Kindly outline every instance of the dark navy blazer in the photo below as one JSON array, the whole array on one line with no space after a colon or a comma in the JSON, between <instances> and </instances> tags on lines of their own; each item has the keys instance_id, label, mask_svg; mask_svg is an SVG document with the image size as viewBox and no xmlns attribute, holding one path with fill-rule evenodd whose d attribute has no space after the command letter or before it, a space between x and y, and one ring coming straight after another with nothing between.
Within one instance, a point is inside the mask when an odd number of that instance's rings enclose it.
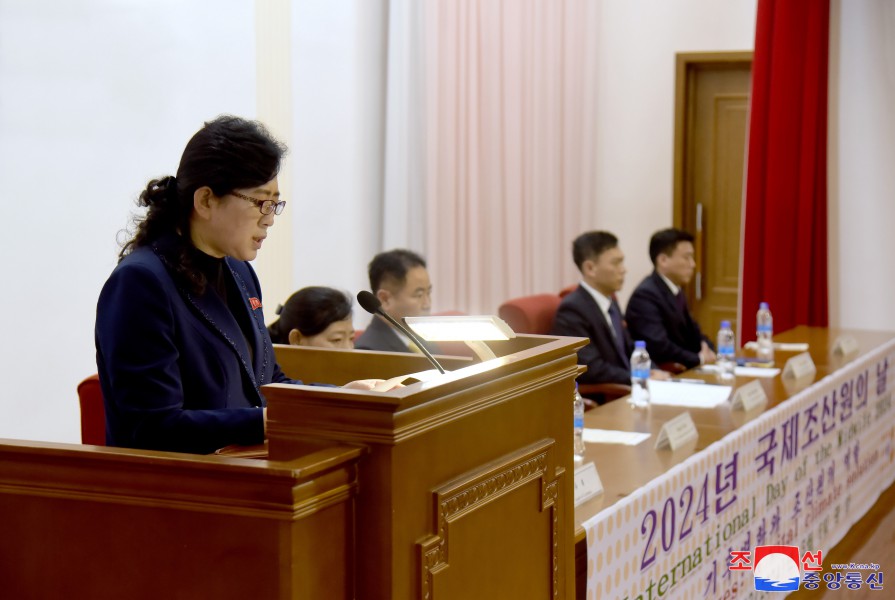
<instances>
[{"instance_id":1,"label":"dark navy blazer","mask_svg":"<svg viewBox=\"0 0 895 600\"><path fill-rule=\"evenodd\" d=\"M623 327L624 337L623 344L626 354L623 358L619 352L611 328L597 302L587 290L579 285L576 289L564 297L557 311L551 333L555 335L585 337L590 339L590 343L578 351L578 362L587 366L587 371L578 377L578 383L609 383L630 384L631 373L625 360L633 351L633 343L626 327ZM617 301L612 300L621 315Z\"/></svg>"},{"instance_id":2,"label":"dark navy blazer","mask_svg":"<svg viewBox=\"0 0 895 600\"><path fill-rule=\"evenodd\" d=\"M678 362L690 368L700 365L699 354L703 340L713 347L710 340L703 335L698 325L688 310L681 312L677 305L675 297L660 275L655 271L640 283L631 296L626 307L626 319L631 332L635 339L646 341L647 348L653 363Z\"/></svg>"},{"instance_id":3,"label":"dark navy blazer","mask_svg":"<svg viewBox=\"0 0 895 600\"><path fill-rule=\"evenodd\" d=\"M252 353L247 350L246 337L223 300L210 290L199 297L176 283L164 263L170 241L162 240L149 246L136 249L119 263L105 284L98 300L95 334L98 371L106 408L106 435L109 446L207 453L230 444L255 444L264 440L262 409L265 403L259 387L272 382L297 383L284 376L277 363L262 314L260 284L250 264L226 257L224 275L233 278L244 303L232 310L245 310L250 316Z\"/></svg>"}]
</instances>

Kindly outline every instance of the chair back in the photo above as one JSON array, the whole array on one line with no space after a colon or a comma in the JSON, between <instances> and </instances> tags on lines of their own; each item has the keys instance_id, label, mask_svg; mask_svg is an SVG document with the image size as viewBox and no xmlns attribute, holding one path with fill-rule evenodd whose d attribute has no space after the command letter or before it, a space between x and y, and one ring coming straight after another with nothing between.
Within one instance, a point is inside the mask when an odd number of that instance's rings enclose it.
<instances>
[{"instance_id":1,"label":"chair back","mask_svg":"<svg viewBox=\"0 0 895 600\"><path fill-rule=\"evenodd\" d=\"M77 386L81 412L81 434L82 444L106 446L106 434L104 401L98 376L95 374L88 377Z\"/></svg>"},{"instance_id":2,"label":"chair back","mask_svg":"<svg viewBox=\"0 0 895 600\"><path fill-rule=\"evenodd\" d=\"M556 294L537 294L511 299L505 302L499 307L498 314L516 333L545 335L550 333L561 298Z\"/></svg>"},{"instance_id":3,"label":"chair back","mask_svg":"<svg viewBox=\"0 0 895 600\"><path fill-rule=\"evenodd\" d=\"M559 297L563 298L569 294L574 291L580 286L576 283L565 287L559 292Z\"/></svg>"}]
</instances>

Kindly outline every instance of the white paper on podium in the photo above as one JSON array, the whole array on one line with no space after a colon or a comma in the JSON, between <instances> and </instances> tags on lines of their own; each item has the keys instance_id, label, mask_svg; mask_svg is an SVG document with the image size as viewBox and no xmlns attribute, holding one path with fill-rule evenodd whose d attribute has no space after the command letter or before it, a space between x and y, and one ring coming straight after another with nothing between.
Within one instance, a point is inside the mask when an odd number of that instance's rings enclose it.
<instances>
[{"instance_id":1,"label":"white paper on podium","mask_svg":"<svg viewBox=\"0 0 895 600\"><path fill-rule=\"evenodd\" d=\"M586 428L583 431L583 440L587 443L604 443L608 444L637 445L644 441L650 437L649 433L632 432Z\"/></svg>"},{"instance_id":2,"label":"white paper on podium","mask_svg":"<svg viewBox=\"0 0 895 600\"><path fill-rule=\"evenodd\" d=\"M650 380L648 385L650 393L650 403L655 404L701 408L713 408L725 402L729 397L732 390L731 386L666 381Z\"/></svg>"},{"instance_id":3,"label":"white paper on podium","mask_svg":"<svg viewBox=\"0 0 895 600\"><path fill-rule=\"evenodd\" d=\"M407 379L415 379L422 382L429 381L436 379L442 375L437 369L431 369L430 370L398 376L380 382L373 387L372 391L382 391L392 389L395 385L404 383Z\"/></svg>"}]
</instances>

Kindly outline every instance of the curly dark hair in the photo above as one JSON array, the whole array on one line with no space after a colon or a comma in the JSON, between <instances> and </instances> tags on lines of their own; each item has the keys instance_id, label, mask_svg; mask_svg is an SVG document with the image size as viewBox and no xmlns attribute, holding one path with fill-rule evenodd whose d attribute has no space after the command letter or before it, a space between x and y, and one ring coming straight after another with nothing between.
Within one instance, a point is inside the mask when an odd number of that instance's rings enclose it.
<instances>
[{"instance_id":1,"label":"curly dark hair","mask_svg":"<svg viewBox=\"0 0 895 600\"><path fill-rule=\"evenodd\" d=\"M177 240L174 251L166 259L179 282L198 294L205 292L206 280L204 274L195 267L191 258L192 245L189 234L189 221L193 210L194 192L206 185L219 197L235 190L263 185L277 176L286 146L271 135L264 125L259 122L229 115L222 115L207 123L190 139L185 148L175 177L169 176L151 180L138 198L138 206L148 207L145 216L135 217L136 231L132 238L123 244L119 256L119 261L137 248L150 245L164 236L174 235Z\"/></svg>"}]
</instances>

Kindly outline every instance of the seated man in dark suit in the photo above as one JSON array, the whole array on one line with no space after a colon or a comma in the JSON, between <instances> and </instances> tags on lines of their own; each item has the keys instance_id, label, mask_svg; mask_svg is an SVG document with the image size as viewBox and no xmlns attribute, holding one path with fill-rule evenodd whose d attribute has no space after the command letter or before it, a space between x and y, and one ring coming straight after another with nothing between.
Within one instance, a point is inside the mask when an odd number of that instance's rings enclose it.
<instances>
[{"instance_id":1,"label":"seated man in dark suit","mask_svg":"<svg viewBox=\"0 0 895 600\"><path fill-rule=\"evenodd\" d=\"M401 249L397 249L377 254L367 268L372 291L381 302L383 311L400 322L404 317L428 315L431 307L431 292L432 288L424 259L412 251ZM366 330L355 342L355 349L401 352L419 352L416 344L382 318L375 315ZM435 345L427 344L425 348L431 352L437 351Z\"/></svg>"},{"instance_id":2,"label":"seated man in dark suit","mask_svg":"<svg viewBox=\"0 0 895 600\"><path fill-rule=\"evenodd\" d=\"M715 360L714 348L708 338L703 335L698 324L689 312L683 287L691 280L695 269L693 235L678 229L665 229L655 233L650 240L650 256L655 270L639 284L629 300L626 311L628 325L634 337L645 340L651 359L656 363L676 362L690 368Z\"/></svg>"},{"instance_id":3,"label":"seated man in dark suit","mask_svg":"<svg viewBox=\"0 0 895 600\"><path fill-rule=\"evenodd\" d=\"M590 338L590 343L578 352L579 364L587 365L587 371L579 376L578 382L582 384L597 383L609 383L630 384L631 374L629 361L634 345L625 325L619 305L614 296L622 287L626 271L623 254L614 235L604 231L592 231L581 235L573 241L573 258L582 275L582 280L578 288L565 296L557 312L552 330L552 334Z\"/></svg>"}]
</instances>

